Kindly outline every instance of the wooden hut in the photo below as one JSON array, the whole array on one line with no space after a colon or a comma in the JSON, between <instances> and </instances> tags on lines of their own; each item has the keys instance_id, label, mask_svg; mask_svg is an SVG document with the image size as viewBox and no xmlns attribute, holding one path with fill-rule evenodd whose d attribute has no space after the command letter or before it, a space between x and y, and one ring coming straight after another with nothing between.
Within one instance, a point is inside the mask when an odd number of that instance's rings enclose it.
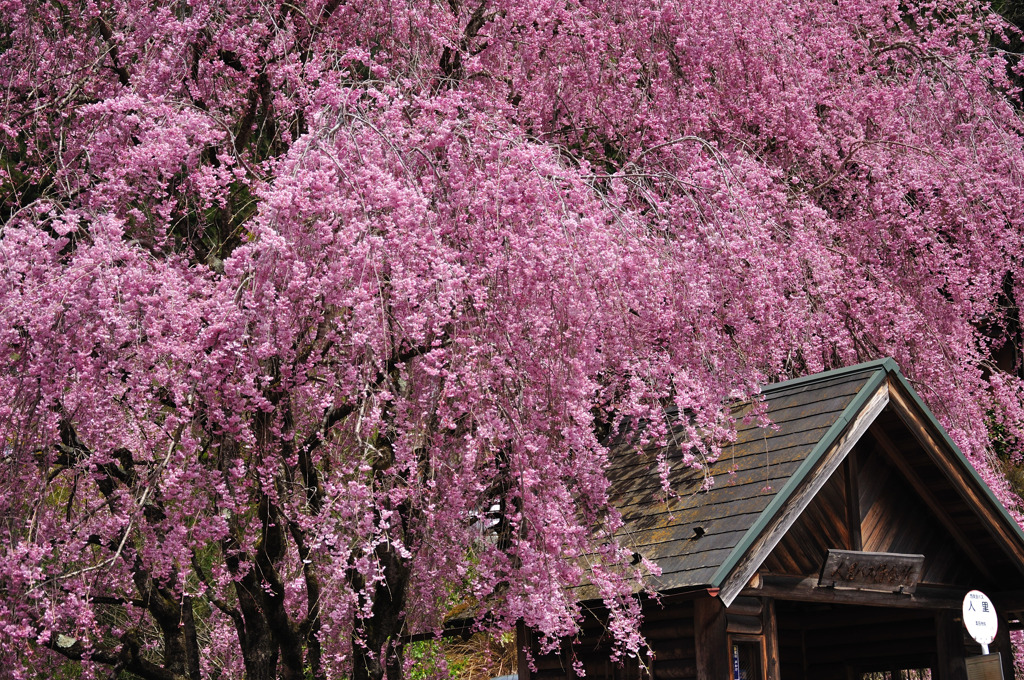
<instances>
[{"instance_id":1,"label":"wooden hut","mask_svg":"<svg viewBox=\"0 0 1024 680\"><path fill-rule=\"evenodd\" d=\"M670 480L676 496L665 501L653 452L638 454L628 446L615 453L610 469L614 500L626 519L620 540L662 568L650 584L661 596L646 603L643 630L652 654L645 664L612 662L599 606L594 602L580 636L564 643L560 653L534 656L535 671L521 658L519 680L564 680L575 676L573 662L582 663L588 678L740 680L849 680L927 676L906 671L928 669L935 680L967 679L965 660L982 652L967 636L961 620L961 605L967 591L978 588L992 598L1000 618L999 633L990 650L1001 654L1005 679L1014 678L1008 630L1017 626L1024 607L1024 535L889 358L765 387L767 414L776 427L742 424L737 439L711 467L715 485L701 492L703 474L681 464L679 448L664 451L672 465ZM520 648L534 644L527 629L520 628Z\"/></svg>"}]
</instances>

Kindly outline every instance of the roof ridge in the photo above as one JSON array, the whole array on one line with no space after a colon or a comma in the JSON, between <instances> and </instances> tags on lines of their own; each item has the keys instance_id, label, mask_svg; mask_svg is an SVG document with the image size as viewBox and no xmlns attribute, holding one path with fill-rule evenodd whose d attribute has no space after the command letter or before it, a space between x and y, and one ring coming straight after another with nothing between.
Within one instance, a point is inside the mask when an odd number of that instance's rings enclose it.
<instances>
[{"instance_id":1,"label":"roof ridge","mask_svg":"<svg viewBox=\"0 0 1024 680\"><path fill-rule=\"evenodd\" d=\"M775 383L771 383L761 386L761 393L793 388L830 380L838 377L876 370L883 369L888 373L899 373L899 367L895 360L889 356L883 358L844 367L837 368L822 372L789 379Z\"/></svg>"}]
</instances>

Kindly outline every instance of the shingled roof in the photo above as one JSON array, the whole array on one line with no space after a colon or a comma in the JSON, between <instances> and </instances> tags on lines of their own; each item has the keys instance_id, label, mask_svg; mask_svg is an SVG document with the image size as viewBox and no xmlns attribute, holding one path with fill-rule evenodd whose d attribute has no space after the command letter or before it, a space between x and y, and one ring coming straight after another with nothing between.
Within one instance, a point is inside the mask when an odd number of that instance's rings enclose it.
<instances>
[{"instance_id":1,"label":"shingled roof","mask_svg":"<svg viewBox=\"0 0 1024 680\"><path fill-rule=\"evenodd\" d=\"M721 589L721 598L729 604L840 463L884 410L890 419L901 417L926 446L928 462L943 471L943 489L960 504L985 516L978 520L994 550L1018 573L1024 573L1024 535L904 378L893 360L885 359L763 387L762 394L773 428L742 421L753 406L749 403L737 405L734 412L740 423L737 438L709 468L715 485L702 492L706 472L685 465L680 447L671 445L662 450L670 466L669 482L675 495L666 501L656 462L657 451L636 452L635 447L623 446L613 452L608 472L612 485L612 500L626 520L619 537L623 543L660 566L662 575L650 579L653 589L665 593L697 588Z\"/></svg>"}]
</instances>

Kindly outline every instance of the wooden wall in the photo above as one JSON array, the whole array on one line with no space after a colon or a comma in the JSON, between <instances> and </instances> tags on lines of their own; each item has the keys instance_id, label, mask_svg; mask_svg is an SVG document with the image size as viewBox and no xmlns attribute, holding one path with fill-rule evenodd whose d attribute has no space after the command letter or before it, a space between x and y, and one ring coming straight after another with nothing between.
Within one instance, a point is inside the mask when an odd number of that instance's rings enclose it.
<instances>
[{"instance_id":1,"label":"wooden wall","mask_svg":"<svg viewBox=\"0 0 1024 680\"><path fill-rule=\"evenodd\" d=\"M614 680L639 680L650 677L659 680L697 680L693 601L682 600L668 603L663 606L648 604L642 629L654 658L645 660L652 675L641 669L637 659L627 658L615 663L610 660L610 640L601 614L588 616L580 635L570 643L565 642L559 654L540 655L536 641L531 641L537 671L529 675L534 680L565 680L577 677L573 669L573 660L581 662L588 678Z\"/></svg>"},{"instance_id":2,"label":"wooden wall","mask_svg":"<svg viewBox=\"0 0 1024 680\"><path fill-rule=\"evenodd\" d=\"M720 600L702 593L696 600L674 600L664 605L648 604L642 629L651 653L643 667L634 658L612 663L610 659L610 642L600 616L589 617L577 639L562 646L558 653L540 655L537 643L531 640L536 672L519 675L524 680L567 680L577 677L573 667L574 660L582 664L587 678L617 680L728 680L732 677L728 645L731 638L762 640L768 672L764 680L778 680L777 665L778 652L774 636L774 609L771 600L752 597L740 597L726 610Z\"/></svg>"},{"instance_id":3,"label":"wooden wall","mask_svg":"<svg viewBox=\"0 0 1024 680\"><path fill-rule=\"evenodd\" d=\"M829 549L838 549L921 554L926 555L921 583L982 588L993 586L992 582L964 552L954 537L934 518L933 514L887 455L870 441L864 441L850 455L850 459L835 472L765 561L761 571L768 573L807 576L818 576Z\"/></svg>"}]
</instances>

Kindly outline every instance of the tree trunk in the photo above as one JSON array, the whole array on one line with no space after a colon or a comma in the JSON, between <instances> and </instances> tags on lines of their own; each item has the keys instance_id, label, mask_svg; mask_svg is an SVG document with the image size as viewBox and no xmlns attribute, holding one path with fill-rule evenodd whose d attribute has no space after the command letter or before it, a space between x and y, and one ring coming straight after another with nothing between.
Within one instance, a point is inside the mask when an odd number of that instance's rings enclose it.
<instances>
[{"instance_id":1,"label":"tree trunk","mask_svg":"<svg viewBox=\"0 0 1024 680\"><path fill-rule=\"evenodd\" d=\"M362 634L362 644L353 639L353 680L402 680L403 671L401 638L405 632L405 598L410 569L405 560L388 547L383 547L377 550L378 557L385 568L387 580L375 586L372 615L359 629Z\"/></svg>"}]
</instances>

